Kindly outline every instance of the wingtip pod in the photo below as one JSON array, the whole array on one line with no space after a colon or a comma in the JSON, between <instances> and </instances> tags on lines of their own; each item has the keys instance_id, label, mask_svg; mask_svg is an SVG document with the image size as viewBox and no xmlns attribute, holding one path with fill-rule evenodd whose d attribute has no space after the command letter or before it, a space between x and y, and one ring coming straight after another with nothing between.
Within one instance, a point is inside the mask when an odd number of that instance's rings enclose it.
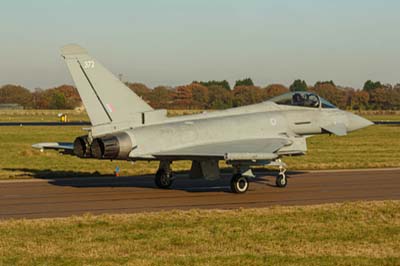
<instances>
[{"instance_id":1,"label":"wingtip pod","mask_svg":"<svg viewBox=\"0 0 400 266\"><path fill-rule=\"evenodd\" d=\"M63 46L61 49L61 53L65 58L65 56L69 56L78 55L87 54L87 50L80 46L76 44L70 44Z\"/></svg>"}]
</instances>

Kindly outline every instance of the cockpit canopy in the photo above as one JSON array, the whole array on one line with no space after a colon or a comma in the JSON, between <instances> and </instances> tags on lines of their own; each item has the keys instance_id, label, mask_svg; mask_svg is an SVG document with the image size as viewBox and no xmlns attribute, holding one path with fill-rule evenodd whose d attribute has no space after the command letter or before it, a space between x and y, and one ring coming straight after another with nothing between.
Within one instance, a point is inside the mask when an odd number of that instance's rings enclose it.
<instances>
[{"instance_id":1,"label":"cockpit canopy","mask_svg":"<svg viewBox=\"0 0 400 266\"><path fill-rule=\"evenodd\" d=\"M326 108L337 108L337 107L328 101L314 93L301 91L297 92L292 92L281 95L268 100L274 102L279 105L300 106L300 107L319 108L319 107Z\"/></svg>"}]
</instances>

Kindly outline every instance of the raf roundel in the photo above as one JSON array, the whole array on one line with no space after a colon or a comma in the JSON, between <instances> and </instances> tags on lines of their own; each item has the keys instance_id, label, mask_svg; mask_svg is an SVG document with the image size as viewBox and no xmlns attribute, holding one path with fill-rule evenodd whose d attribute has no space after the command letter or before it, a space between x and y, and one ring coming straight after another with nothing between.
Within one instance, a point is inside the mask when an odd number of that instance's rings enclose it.
<instances>
[{"instance_id":1,"label":"raf roundel","mask_svg":"<svg viewBox=\"0 0 400 266\"><path fill-rule=\"evenodd\" d=\"M113 113L114 112L114 108L113 105L112 105L108 103L107 105L106 103L107 108L110 113Z\"/></svg>"},{"instance_id":2,"label":"raf roundel","mask_svg":"<svg viewBox=\"0 0 400 266\"><path fill-rule=\"evenodd\" d=\"M277 124L277 120L275 118L271 118L270 121L270 122L272 126L276 126Z\"/></svg>"}]
</instances>

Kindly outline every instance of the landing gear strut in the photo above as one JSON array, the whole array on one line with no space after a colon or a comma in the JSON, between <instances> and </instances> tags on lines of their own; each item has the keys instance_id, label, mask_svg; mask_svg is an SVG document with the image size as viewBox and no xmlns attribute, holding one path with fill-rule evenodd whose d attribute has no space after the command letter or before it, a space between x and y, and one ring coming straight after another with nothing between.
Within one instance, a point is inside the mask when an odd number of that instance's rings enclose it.
<instances>
[{"instance_id":1,"label":"landing gear strut","mask_svg":"<svg viewBox=\"0 0 400 266\"><path fill-rule=\"evenodd\" d=\"M165 162L161 161L160 164L159 168L155 176L155 182L156 186L160 188L165 189L169 188L172 184L174 179L173 178L172 171L170 166L171 162Z\"/></svg>"},{"instance_id":2,"label":"landing gear strut","mask_svg":"<svg viewBox=\"0 0 400 266\"><path fill-rule=\"evenodd\" d=\"M276 186L282 188L283 188L287 186L287 181L286 170L283 165L284 164L280 164L279 167L279 173L276 178ZM278 159L278 162L281 163L281 161L282 160Z\"/></svg>"}]
</instances>

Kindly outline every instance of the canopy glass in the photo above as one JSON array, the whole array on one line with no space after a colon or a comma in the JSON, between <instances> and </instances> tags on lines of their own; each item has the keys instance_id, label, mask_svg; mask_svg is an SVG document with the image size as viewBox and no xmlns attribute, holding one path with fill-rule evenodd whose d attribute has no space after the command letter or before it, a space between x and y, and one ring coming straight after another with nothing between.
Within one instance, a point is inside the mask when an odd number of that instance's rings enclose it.
<instances>
[{"instance_id":1,"label":"canopy glass","mask_svg":"<svg viewBox=\"0 0 400 266\"><path fill-rule=\"evenodd\" d=\"M308 92L291 92L273 98L268 101L270 101L274 102L279 105L284 105L297 106L313 108L319 108L320 106L323 108L337 108L337 107L328 101L314 93Z\"/></svg>"}]
</instances>

